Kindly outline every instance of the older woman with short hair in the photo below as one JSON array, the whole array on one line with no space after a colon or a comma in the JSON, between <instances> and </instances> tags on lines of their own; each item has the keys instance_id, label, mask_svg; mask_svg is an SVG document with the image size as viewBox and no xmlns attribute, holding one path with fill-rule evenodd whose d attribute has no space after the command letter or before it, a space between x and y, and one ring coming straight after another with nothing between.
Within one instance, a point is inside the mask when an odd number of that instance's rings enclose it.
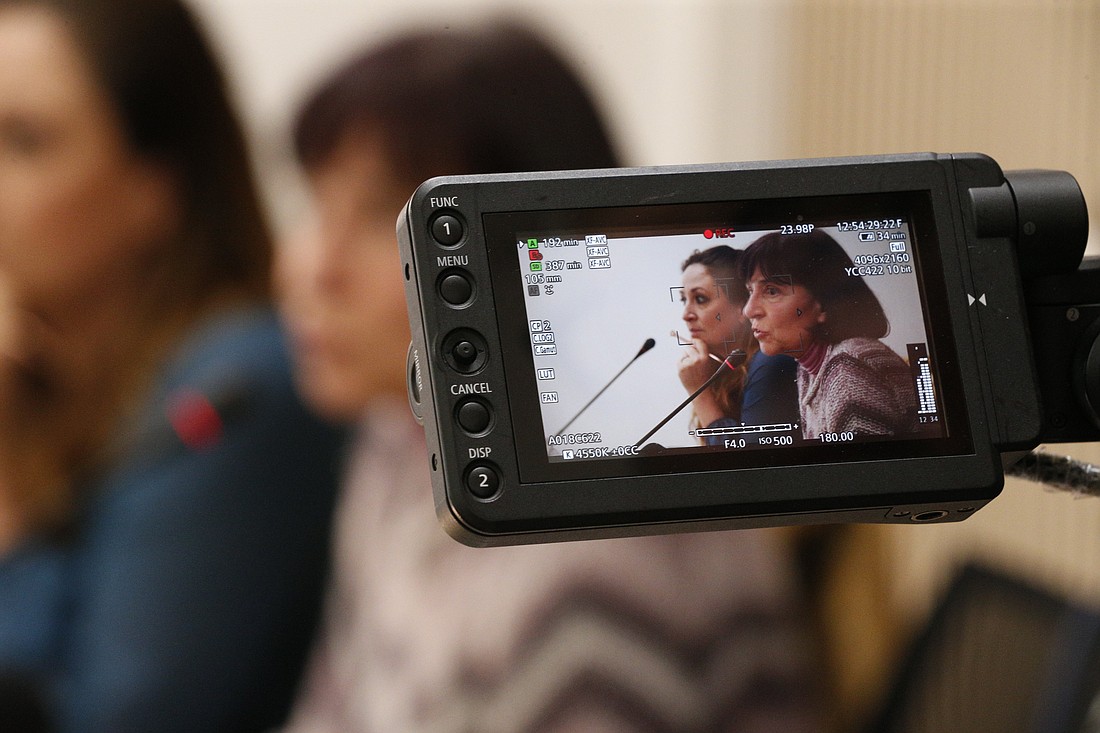
<instances>
[{"instance_id":1,"label":"older woman with short hair","mask_svg":"<svg viewBox=\"0 0 1100 733\"><path fill-rule=\"evenodd\" d=\"M908 364L880 340L889 332L889 322L876 296L862 278L848 275L845 269L853 267L850 257L835 239L819 229L806 234L768 233L747 247L741 268L750 294L744 310L762 352L770 355L787 354L799 361L798 388L803 437L811 440L827 433L851 432L858 435L906 435L916 427L916 395Z\"/></svg>"}]
</instances>

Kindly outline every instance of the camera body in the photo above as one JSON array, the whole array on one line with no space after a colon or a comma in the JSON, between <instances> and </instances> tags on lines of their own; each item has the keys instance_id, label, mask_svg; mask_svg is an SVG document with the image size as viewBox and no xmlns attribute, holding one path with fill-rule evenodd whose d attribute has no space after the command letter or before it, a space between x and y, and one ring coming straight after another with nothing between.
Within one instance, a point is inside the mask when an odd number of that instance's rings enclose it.
<instances>
[{"instance_id":1,"label":"camera body","mask_svg":"<svg viewBox=\"0 0 1100 733\"><path fill-rule=\"evenodd\" d=\"M1018 254L1020 236L1036 237L1035 253L1063 235L1063 221L1024 216L1022 201L1045 213L1065 200L1076 221L1085 214L1079 189L1068 175L1016 192L995 161L981 155L918 154L735 164L446 177L428 180L414 193L397 223L412 335L408 371L410 404L426 431L437 514L452 537L479 546L715 529L835 522L922 522L963 520L997 495L1003 484L1002 455L1033 448L1045 429ZM837 283L855 283L874 294L890 324L878 343L898 355L907 402L905 429L878 430L856 419L851 429L810 428L805 404L763 421L732 418L702 425L676 366L684 354L706 342L704 328L688 321L684 262L695 252L722 245L742 251L764 236L793 243L824 234L843 249L848 260L826 273ZM788 360L788 381L808 358L798 347L765 347L766 334L758 328L759 348L712 349L715 371L738 372L746 395L768 348ZM830 398L836 410L861 404L858 383ZM716 282L730 302L743 300L747 279ZM1074 270L1085 245L1070 244L1057 271ZM714 320L732 330L735 319L750 322L748 304ZM766 406L781 399L762 387L753 395ZM842 310L836 304L825 307L824 323ZM805 403L811 386L803 383L798 396Z\"/></svg>"}]
</instances>

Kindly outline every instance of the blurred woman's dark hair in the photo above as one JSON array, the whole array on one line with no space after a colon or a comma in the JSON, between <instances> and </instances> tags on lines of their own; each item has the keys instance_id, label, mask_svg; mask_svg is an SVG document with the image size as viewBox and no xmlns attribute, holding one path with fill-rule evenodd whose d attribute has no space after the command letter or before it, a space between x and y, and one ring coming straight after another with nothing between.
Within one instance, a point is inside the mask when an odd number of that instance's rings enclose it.
<instances>
[{"instance_id":1,"label":"blurred woman's dark hair","mask_svg":"<svg viewBox=\"0 0 1100 733\"><path fill-rule=\"evenodd\" d=\"M784 234L773 232L760 237L747 248L741 263L741 272L747 283L758 269L764 279L786 282L805 287L821 305L826 315L825 322L815 328L814 337L831 345L855 337L881 338L889 332L889 322L878 299L863 278L848 275L846 268L854 267L851 258L835 239L820 229L803 234Z\"/></svg>"},{"instance_id":2,"label":"blurred woman's dark hair","mask_svg":"<svg viewBox=\"0 0 1100 733\"><path fill-rule=\"evenodd\" d=\"M232 108L223 75L196 19L180 0L0 0L0 9L39 8L57 17L73 40L114 111L124 138L134 153L157 165L163 165L176 191L177 227L154 245L139 263L144 277L126 333L118 333L118 343L104 344L97 368L105 375L95 389L75 392L56 377L57 363L36 362L33 370L17 373L9 411L20 430L1 439L2 448L16 457L17 484L36 526L64 525L74 509L73 487L110 459L115 433L176 338L204 313L230 301L261 301L270 297L272 242L254 181L244 135Z\"/></svg>"},{"instance_id":3,"label":"blurred woman's dark hair","mask_svg":"<svg viewBox=\"0 0 1100 733\"><path fill-rule=\"evenodd\" d=\"M349 133L364 130L380 132L394 170L413 186L434 175L614 167L619 163L606 129L594 103L579 78L548 43L531 30L513 21L501 20L474 29L425 31L398 36L351 59L305 102L294 126L294 144L299 161L308 169L324 162Z\"/></svg>"},{"instance_id":4,"label":"blurred woman's dark hair","mask_svg":"<svg viewBox=\"0 0 1100 733\"><path fill-rule=\"evenodd\" d=\"M178 0L0 0L0 7L40 7L54 11L71 32L114 107L127 140L136 153L164 164L174 174L183 211L183 234L169 249L160 251L156 269L166 273L156 281L161 302L175 306L196 303L227 286L265 297L269 292L272 244L253 179L244 134L232 108L223 74L195 16Z\"/></svg>"}]
</instances>

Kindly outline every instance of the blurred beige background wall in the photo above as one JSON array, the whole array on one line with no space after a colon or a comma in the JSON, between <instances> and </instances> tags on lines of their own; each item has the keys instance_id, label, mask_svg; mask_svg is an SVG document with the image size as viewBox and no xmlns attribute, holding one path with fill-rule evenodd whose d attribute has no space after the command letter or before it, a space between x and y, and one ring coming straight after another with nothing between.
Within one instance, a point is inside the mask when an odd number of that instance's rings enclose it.
<instances>
[{"instance_id":1,"label":"blurred beige background wall","mask_svg":"<svg viewBox=\"0 0 1100 733\"><path fill-rule=\"evenodd\" d=\"M595 89L628 163L641 165L774 157L783 146L785 132L776 122L776 110L786 117L786 81L794 59L759 42L779 29L790 32L785 4L748 0L330 0L193 0L221 45L246 111L277 222L293 221L297 205L293 179L280 162L288 112L317 78L355 50L409 26L450 27L474 23L488 15L503 13L530 21L554 41Z\"/></svg>"},{"instance_id":2,"label":"blurred beige background wall","mask_svg":"<svg viewBox=\"0 0 1100 733\"><path fill-rule=\"evenodd\" d=\"M223 48L243 105L276 221L286 227L304 212L295 171L283 154L288 113L315 79L352 50L410 24L465 24L501 9L532 20L558 42L594 86L632 165L929 150L947 152L973 149L991 154L1006 167L1064 168L1078 176L1095 216L1100 217L1100 2L1089 0L522 0L507 3L476 0L194 0ZM1010 568L1045 585L1100 603L1100 499L1077 499L1011 480L1002 497L968 521L954 525L887 528L899 600L916 619L959 563L975 556ZM1100 461L1100 448L1073 446L1075 454Z\"/></svg>"},{"instance_id":3,"label":"blurred beige background wall","mask_svg":"<svg viewBox=\"0 0 1100 733\"><path fill-rule=\"evenodd\" d=\"M1015 0L894 0L813 0L792 15L798 107L788 119L785 153L795 157L917 150L978 150L992 155L1005 168L1056 168L1073 172L1086 194L1095 221L1100 217L1100 4L1094 0L1047 2ZM1100 499L1079 499L1011 479L1001 497L964 524L886 529L895 553L897 586L903 606L918 615L958 563L975 558L1006 567L1045 586L1100 604ZM1098 446L1051 446L1051 452L1069 451L1085 459L1100 461ZM1090 251L1099 243L1094 222Z\"/></svg>"}]
</instances>

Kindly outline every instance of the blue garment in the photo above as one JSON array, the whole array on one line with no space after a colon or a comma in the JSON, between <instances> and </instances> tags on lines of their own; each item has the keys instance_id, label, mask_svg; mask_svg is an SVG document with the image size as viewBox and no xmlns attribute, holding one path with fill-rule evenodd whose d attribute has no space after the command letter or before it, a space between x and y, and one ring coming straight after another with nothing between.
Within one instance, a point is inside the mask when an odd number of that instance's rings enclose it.
<instances>
[{"instance_id":1,"label":"blue garment","mask_svg":"<svg viewBox=\"0 0 1100 733\"><path fill-rule=\"evenodd\" d=\"M797 386L797 375L798 363L792 358L782 354L771 356L759 351L751 357L748 365L742 394L741 419L721 418L711 423L707 428L730 427L749 425L799 424L799 410ZM718 435L705 438L708 445L722 446L727 436ZM754 434L745 434L746 439L752 438Z\"/></svg>"},{"instance_id":2,"label":"blue garment","mask_svg":"<svg viewBox=\"0 0 1100 733\"><path fill-rule=\"evenodd\" d=\"M789 356L781 354L771 356L758 351L749 361L743 393L741 421L747 425L798 424L799 418L797 383L798 362Z\"/></svg>"},{"instance_id":3,"label":"blue garment","mask_svg":"<svg viewBox=\"0 0 1100 733\"><path fill-rule=\"evenodd\" d=\"M261 731L280 723L287 712L317 619L328 563L329 535L343 447L342 433L310 416L295 396L287 353L274 315L269 310L247 310L217 317L190 337L162 375L136 425L123 441L121 458L81 496L91 497L77 520L75 536L62 543L37 539L0 561L0 670L32 677L39 683L59 733Z\"/></svg>"}]
</instances>

